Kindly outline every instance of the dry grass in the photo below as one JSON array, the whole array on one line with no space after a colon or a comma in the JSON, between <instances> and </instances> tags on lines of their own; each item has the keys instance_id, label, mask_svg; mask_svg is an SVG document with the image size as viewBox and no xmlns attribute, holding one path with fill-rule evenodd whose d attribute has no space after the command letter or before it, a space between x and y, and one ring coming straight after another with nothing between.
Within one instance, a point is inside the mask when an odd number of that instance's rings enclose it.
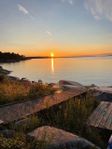
<instances>
[{"instance_id":1,"label":"dry grass","mask_svg":"<svg viewBox=\"0 0 112 149\"><path fill-rule=\"evenodd\" d=\"M23 101L31 99L38 98L43 96L48 95L53 93L53 89L47 85L35 83L33 83L21 81L10 80L9 78L6 78L4 81L0 82L0 104L3 104L13 102Z\"/></svg>"}]
</instances>

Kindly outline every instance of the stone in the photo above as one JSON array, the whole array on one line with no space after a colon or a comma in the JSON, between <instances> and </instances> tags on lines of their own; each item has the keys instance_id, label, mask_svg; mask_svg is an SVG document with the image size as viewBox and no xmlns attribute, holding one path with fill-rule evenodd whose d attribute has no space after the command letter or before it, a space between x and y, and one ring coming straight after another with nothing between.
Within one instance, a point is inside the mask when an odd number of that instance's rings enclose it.
<instances>
[{"instance_id":1,"label":"stone","mask_svg":"<svg viewBox=\"0 0 112 149\"><path fill-rule=\"evenodd\" d=\"M47 144L47 148L50 149L66 149L64 148L69 149L92 149L90 148L100 149L97 147L92 143L88 141L87 140L80 137L69 132L63 131L65 130L54 128L55 127L46 126L42 126L44 127L40 127L29 133L28 132L28 136L30 136L30 137L35 139L36 140L41 142L45 142Z\"/></svg>"},{"instance_id":2,"label":"stone","mask_svg":"<svg viewBox=\"0 0 112 149\"><path fill-rule=\"evenodd\" d=\"M84 89L82 90L86 89L84 86L77 82L65 80L60 80L59 83L60 88L62 88L66 90L67 89Z\"/></svg>"}]
</instances>

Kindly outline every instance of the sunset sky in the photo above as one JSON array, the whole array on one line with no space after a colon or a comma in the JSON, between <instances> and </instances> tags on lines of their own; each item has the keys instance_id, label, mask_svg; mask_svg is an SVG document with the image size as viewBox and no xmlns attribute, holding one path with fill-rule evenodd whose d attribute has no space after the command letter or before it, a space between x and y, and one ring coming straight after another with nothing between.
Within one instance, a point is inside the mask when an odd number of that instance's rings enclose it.
<instances>
[{"instance_id":1,"label":"sunset sky","mask_svg":"<svg viewBox=\"0 0 112 149\"><path fill-rule=\"evenodd\" d=\"M19 53L28 56L40 55L44 56L48 56L53 51L55 56L87 55L106 54L112 54L112 0L0 0L0 51L6 51Z\"/></svg>"}]
</instances>

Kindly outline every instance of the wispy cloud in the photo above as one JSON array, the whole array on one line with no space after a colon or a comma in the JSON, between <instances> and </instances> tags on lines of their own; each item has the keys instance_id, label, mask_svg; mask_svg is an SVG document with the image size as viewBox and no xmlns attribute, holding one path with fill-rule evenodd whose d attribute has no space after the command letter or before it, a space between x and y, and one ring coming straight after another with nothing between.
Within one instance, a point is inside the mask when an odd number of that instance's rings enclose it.
<instances>
[{"instance_id":1,"label":"wispy cloud","mask_svg":"<svg viewBox=\"0 0 112 149\"><path fill-rule=\"evenodd\" d=\"M52 32L51 32L47 30L48 31L45 31L46 34L51 37L53 36Z\"/></svg>"},{"instance_id":2,"label":"wispy cloud","mask_svg":"<svg viewBox=\"0 0 112 149\"><path fill-rule=\"evenodd\" d=\"M95 19L99 20L103 18L105 18L111 21L112 21L112 0L85 0L85 8L90 11L92 15L93 15Z\"/></svg>"},{"instance_id":3,"label":"wispy cloud","mask_svg":"<svg viewBox=\"0 0 112 149\"><path fill-rule=\"evenodd\" d=\"M75 4L74 3L74 0L61 0L63 3L66 2L71 5Z\"/></svg>"},{"instance_id":4,"label":"wispy cloud","mask_svg":"<svg viewBox=\"0 0 112 149\"><path fill-rule=\"evenodd\" d=\"M26 15L30 14L29 13L29 12L25 7L20 4L17 4L18 8L19 11Z\"/></svg>"},{"instance_id":5,"label":"wispy cloud","mask_svg":"<svg viewBox=\"0 0 112 149\"><path fill-rule=\"evenodd\" d=\"M71 5L73 5L73 0L68 0L68 3Z\"/></svg>"}]
</instances>

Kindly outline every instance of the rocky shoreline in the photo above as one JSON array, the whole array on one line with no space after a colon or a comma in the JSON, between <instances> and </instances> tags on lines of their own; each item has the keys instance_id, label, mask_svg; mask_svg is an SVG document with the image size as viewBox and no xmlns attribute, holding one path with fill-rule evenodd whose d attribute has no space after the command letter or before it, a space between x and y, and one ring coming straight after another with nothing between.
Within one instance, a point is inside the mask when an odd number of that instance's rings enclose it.
<instances>
[{"instance_id":1,"label":"rocky shoreline","mask_svg":"<svg viewBox=\"0 0 112 149\"><path fill-rule=\"evenodd\" d=\"M7 75L11 73L11 71L4 69L1 65L0 68L0 75Z\"/></svg>"},{"instance_id":2,"label":"rocky shoreline","mask_svg":"<svg viewBox=\"0 0 112 149\"><path fill-rule=\"evenodd\" d=\"M39 142L37 143L43 142L43 144L39 144L39 148L41 145L45 145L46 149L60 149L60 147L64 149L66 148L69 149L82 149L89 148L87 149L93 148L98 149L102 148L103 141L106 148L107 143L111 133L111 126L106 131L106 140L100 140L100 143L96 140L103 137L99 132L105 132L105 130L97 128L93 124L94 119L89 116L95 113L94 110L96 111L99 104L103 105L102 104L111 106L112 100L112 86L108 86L100 87L102 86L97 86L93 84L89 86L85 86L79 83L73 81L61 80L57 83L52 83L48 84L44 83L40 79L38 82L30 81L25 78L20 79L16 77L10 76L9 75L11 71L5 70L0 65L0 76L1 90L3 86L6 91L6 94L10 93L12 95L11 98L15 96L12 92L17 92L17 100L9 100L9 96L6 104L1 104L0 109L0 132L4 137L6 139L12 139L16 132L22 134L24 131L25 139L27 139L22 142L29 142L32 147L32 140ZM30 87L31 88L30 97L26 100L23 98L27 98L26 94L27 88L29 92ZM24 93L26 95L19 100L20 94L18 94L19 91L21 91L21 97ZM107 118L108 116L108 109L103 109L101 108L102 112L107 112ZM6 78L5 83L1 78L5 77ZM3 100L6 100L4 94L3 96ZM40 90L39 96L36 95ZM84 135L86 130L87 135L88 136ZM13 127L9 128L13 123ZM16 88L20 88L17 91ZM89 123L88 120L92 120ZM50 136L50 142L48 141ZM49 90L46 92L47 88ZM83 112L80 114L81 110ZM93 135L95 138L93 139ZM58 139L60 136L60 140Z\"/></svg>"}]
</instances>

